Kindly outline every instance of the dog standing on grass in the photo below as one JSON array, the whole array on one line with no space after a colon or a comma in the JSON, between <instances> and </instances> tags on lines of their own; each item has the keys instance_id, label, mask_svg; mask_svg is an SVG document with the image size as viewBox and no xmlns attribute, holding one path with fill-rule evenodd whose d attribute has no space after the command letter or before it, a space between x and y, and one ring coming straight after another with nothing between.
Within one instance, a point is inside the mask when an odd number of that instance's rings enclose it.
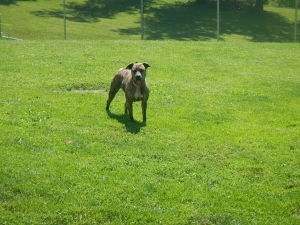
<instances>
[{"instance_id":1,"label":"dog standing on grass","mask_svg":"<svg viewBox=\"0 0 300 225\"><path fill-rule=\"evenodd\" d=\"M147 102L149 95L149 89L147 85L146 79L146 69L151 66L147 62L139 63L135 62L137 63L132 63L128 65L125 69L121 68L116 74L113 78L111 84L108 98L106 106L106 110L109 110L110 103L114 98L119 89L122 88L125 94L126 101L125 104L125 113L129 112L129 117L130 121L134 121L133 114L133 102L138 101L142 101L141 105L142 105L143 122L146 122L146 116Z\"/></svg>"}]
</instances>

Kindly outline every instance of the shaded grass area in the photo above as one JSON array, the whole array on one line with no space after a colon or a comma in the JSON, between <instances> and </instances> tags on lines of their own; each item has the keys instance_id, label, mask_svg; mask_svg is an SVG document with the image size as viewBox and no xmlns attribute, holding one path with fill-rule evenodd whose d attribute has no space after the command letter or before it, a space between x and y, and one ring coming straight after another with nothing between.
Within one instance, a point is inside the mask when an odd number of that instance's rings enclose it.
<instances>
[{"instance_id":1,"label":"shaded grass area","mask_svg":"<svg viewBox=\"0 0 300 225\"><path fill-rule=\"evenodd\" d=\"M0 4L3 5L15 5L19 2L24 2L25 1L25 2L29 1L27 2L31 1L35 1L37 0L2 0Z\"/></svg>"},{"instance_id":2,"label":"shaded grass area","mask_svg":"<svg viewBox=\"0 0 300 225\"><path fill-rule=\"evenodd\" d=\"M67 39L129 39L140 40L140 2L122 0L115 4L115 1L93 0L84 1L80 0L67 2ZM216 41L216 6L198 4L192 1L188 1L184 0L175 2L167 0L161 1L150 0L145 2L144 8L145 16L145 39L152 40L170 39L177 40L212 41ZM222 41L282 42L292 42L294 39L294 10L292 9L270 7L266 6L264 12L260 13L256 13L252 10L235 8L230 9L221 7L220 20L220 33ZM7 36L11 36L23 39L63 39L62 4L55 1L38 0L40 1L8 1L0 4L0 10L3 16L3 33Z\"/></svg>"},{"instance_id":3,"label":"shaded grass area","mask_svg":"<svg viewBox=\"0 0 300 225\"><path fill-rule=\"evenodd\" d=\"M1 41L0 83L0 104L2 115L0 122L0 163L0 222L12 224L128 224L132 223L145 224L297 224L300 216L299 125L299 63L293 59L299 58L299 46L292 44L245 44L185 42L169 41L98 41L43 42L27 41ZM137 121L132 124L123 113L124 97L120 91L112 103L110 112L106 113L105 106L110 79L118 69L134 61L147 61L151 66L148 71L147 77L151 92L149 102L147 123L141 123L142 117L139 103L134 104L134 115Z\"/></svg>"}]
</instances>

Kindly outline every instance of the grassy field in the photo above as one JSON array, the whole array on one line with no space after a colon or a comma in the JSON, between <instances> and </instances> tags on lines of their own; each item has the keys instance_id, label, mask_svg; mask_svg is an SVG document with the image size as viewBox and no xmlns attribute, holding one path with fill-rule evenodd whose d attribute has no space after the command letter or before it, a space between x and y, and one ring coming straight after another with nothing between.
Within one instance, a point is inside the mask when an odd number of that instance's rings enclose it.
<instances>
[{"instance_id":1,"label":"grassy field","mask_svg":"<svg viewBox=\"0 0 300 225\"><path fill-rule=\"evenodd\" d=\"M4 0L0 2L3 35L23 39L23 41L13 41L0 38L0 130L0 224L244 224L300 224L300 112L299 71L300 45L285 42L293 42L293 28L294 10L266 6L264 13L256 15L252 12L221 10L221 43L216 43L216 9L196 6L192 1L150 0L145 1L145 41L140 41L140 6L138 1L124 0L116 1L67 1L67 41L63 41L62 2L51 0L34 0L30 1ZM151 92L149 101L147 123L143 123L140 104L134 103L135 122L130 122L124 113L124 94L120 92L112 103L110 112L105 111L105 104L111 79L117 70L134 61L147 62L152 66L148 70L147 77Z\"/></svg>"},{"instance_id":2,"label":"grassy field","mask_svg":"<svg viewBox=\"0 0 300 225\"><path fill-rule=\"evenodd\" d=\"M300 117L299 70L300 46L295 44L222 43L162 41L15 41L1 40L0 45L0 80L1 84L0 95L1 116L0 121L0 224L204 224L300 224ZM124 95L120 92L112 103L110 113L105 112L105 103L110 80L117 70L133 61L147 61L152 67L148 69L147 79L151 89L147 123L142 123L140 104L133 105L136 122L131 123L123 113Z\"/></svg>"},{"instance_id":3,"label":"grassy field","mask_svg":"<svg viewBox=\"0 0 300 225\"><path fill-rule=\"evenodd\" d=\"M115 1L109 0L99 0L95 1L89 0L78 0L74 1L67 1L67 40L118 40L122 39L131 40L140 40L140 1L132 0L119 0L117 5ZM147 0L144 7L145 15L145 39L152 40L172 39L173 40L216 41L216 8L203 6L188 0ZM251 11L233 10L223 9L221 4L220 23L220 40L224 42L294 42L294 10L289 8L278 8L270 6L265 6L265 11L260 14L256 14ZM63 29L63 16L62 1L52 0L29 0L25 1L9 0L4 0L0 2L0 12L2 16L2 30L3 36L8 36L26 40L63 40L64 36ZM300 29L298 29L298 37L300 37Z\"/></svg>"}]
</instances>

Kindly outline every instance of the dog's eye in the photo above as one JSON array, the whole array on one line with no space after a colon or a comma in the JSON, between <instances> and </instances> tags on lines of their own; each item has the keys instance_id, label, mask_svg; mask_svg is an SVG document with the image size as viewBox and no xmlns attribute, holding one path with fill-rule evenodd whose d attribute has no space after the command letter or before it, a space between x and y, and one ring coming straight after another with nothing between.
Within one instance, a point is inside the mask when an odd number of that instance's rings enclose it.
<instances>
[{"instance_id":1,"label":"dog's eye","mask_svg":"<svg viewBox=\"0 0 300 225\"><path fill-rule=\"evenodd\" d=\"M131 71L135 72L133 73L139 72L141 73L145 70L139 69L135 69Z\"/></svg>"}]
</instances>

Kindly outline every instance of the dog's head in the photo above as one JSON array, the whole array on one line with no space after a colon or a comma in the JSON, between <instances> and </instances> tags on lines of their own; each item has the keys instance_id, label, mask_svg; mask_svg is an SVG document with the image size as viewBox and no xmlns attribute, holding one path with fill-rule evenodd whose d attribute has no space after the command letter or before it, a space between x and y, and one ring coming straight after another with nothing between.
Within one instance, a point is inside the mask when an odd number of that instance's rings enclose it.
<instances>
[{"instance_id":1,"label":"dog's head","mask_svg":"<svg viewBox=\"0 0 300 225\"><path fill-rule=\"evenodd\" d=\"M145 81L146 73L146 69L151 66L147 63L146 62L142 63L136 63L131 63L125 68L131 70L131 73L133 81L135 85L142 85Z\"/></svg>"}]
</instances>

